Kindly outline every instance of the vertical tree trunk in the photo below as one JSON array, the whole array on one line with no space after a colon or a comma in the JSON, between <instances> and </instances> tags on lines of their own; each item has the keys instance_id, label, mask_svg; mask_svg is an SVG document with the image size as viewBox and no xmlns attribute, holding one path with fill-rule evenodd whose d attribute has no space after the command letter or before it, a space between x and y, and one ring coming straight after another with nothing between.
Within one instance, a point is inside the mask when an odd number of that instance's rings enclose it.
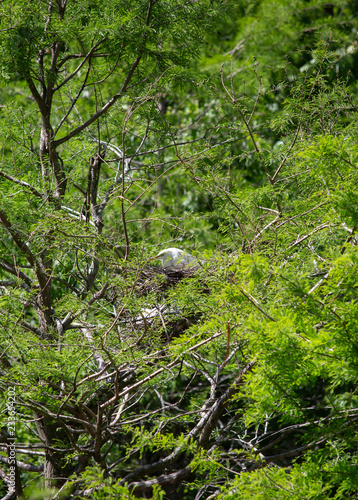
<instances>
[{"instance_id":1,"label":"vertical tree trunk","mask_svg":"<svg viewBox=\"0 0 358 500\"><path fill-rule=\"evenodd\" d=\"M64 449L70 447L70 443L65 432L58 424L48 417L42 416L35 413L36 425L38 432L45 445L45 455L44 472L45 486L46 488L55 487L62 487L72 472L71 467L66 460L66 452L58 451L54 449L64 445Z\"/></svg>"},{"instance_id":2,"label":"vertical tree trunk","mask_svg":"<svg viewBox=\"0 0 358 500\"><path fill-rule=\"evenodd\" d=\"M58 200L64 196L66 189L67 181L63 167L63 163L56 150L53 146L53 130L50 123L50 110L47 115L42 114L42 124L39 150L42 169L42 174L47 195L53 200L54 199ZM54 186L51 184L55 182Z\"/></svg>"}]
</instances>

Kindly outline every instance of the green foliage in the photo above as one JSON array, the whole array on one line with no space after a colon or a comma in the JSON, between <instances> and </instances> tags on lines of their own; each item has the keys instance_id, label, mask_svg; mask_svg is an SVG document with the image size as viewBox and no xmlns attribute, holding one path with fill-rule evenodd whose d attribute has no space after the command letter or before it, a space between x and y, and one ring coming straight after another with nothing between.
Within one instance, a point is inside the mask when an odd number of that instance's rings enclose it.
<instances>
[{"instance_id":1,"label":"green foliage","mask_svg":"<svg viewBox=\"0 0 358 500\"><path fill-rule=\"evenodd\" d=\"M96 467L92 467L87 469L81 478L84 486L90 487L93 491L90 498L94 500L99 500L108 498L132 500L139 498L143 500L149 497L139 497L135 495L125 486L121 486L117 484L111 479L104 479L101 470ZM160 487L156 486L153 489L153 495L149 498L152 500L163 500L164 494Z\"/></svg>"}]
</instances>

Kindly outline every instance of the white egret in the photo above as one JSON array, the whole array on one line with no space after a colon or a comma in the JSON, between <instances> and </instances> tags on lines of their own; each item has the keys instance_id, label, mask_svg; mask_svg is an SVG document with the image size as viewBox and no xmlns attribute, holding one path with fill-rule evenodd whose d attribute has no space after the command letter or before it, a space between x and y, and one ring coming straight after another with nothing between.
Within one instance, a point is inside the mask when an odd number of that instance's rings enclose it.
<instances>
[{"instance_id":1,"label":"white egret","mask_svg":"<svg viewBox=\"0 0 358 500\"><path fill-rule=\"evenodd\" d=\"M198 265L198 261L195 257L180 249L176 248L168 248L161 251L154 257L149 260L160 260L162 263L162 267L166 269L181 270L187 269Z\"/></svg>"},{"instance_id":2,"label":"white egret","mask_svg":"<svg viewBox=\"0 0 358 500\"><path fill-rule=\"evenodd\" d=\"M148 326L152 326L155 320L159 317L164 321L164 317L166 318L170 315L177 316L179 312L177 308L169 307L165 304L161 304L163 305L158 305L152 308L145 308L141 310L139 315L134 318L134 324L138 326L142 326L146 323Z\"/></svg>"}]
</instances>

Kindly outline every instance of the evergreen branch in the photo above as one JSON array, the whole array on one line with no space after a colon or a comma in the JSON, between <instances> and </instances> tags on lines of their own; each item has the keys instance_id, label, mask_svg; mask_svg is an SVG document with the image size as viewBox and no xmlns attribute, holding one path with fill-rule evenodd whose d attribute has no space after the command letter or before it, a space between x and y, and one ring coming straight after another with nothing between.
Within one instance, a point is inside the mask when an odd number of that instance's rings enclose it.
<instances>
[{"instance_id":1,"label":"evergreen branch","mask_svg":"<svg viewBox=\"0 0 358 500\"><path fill-rule=\"evenodd\" d=\"M269 223L257 234L255 236L253 240L254 243L265 231L276 223L281 218L281 214L278 215L278 216Z\"/></svg>"},{"instance_id":2,"label":"evergreen branch","mask_svg":"<svg viewBox=\"0 0 358 500\"><path fill-rule=\"evenodd\" d=\"M74 107L75 107L76 103L81 95L85 87L90 73L91 66L89 63L87 70L84 80L79 90L78 91L76 96L72 99L71 98L71 103L67 111L63 116L58 125L53 135L53 137L55 137L60 129L62 125L69 115Z\"/></svg>"},{"instance_id":3,"label":"evergreen branch","mask_svg":"<svg viewBox=\"0 0 358 500\"><path fill-rule=\"evenodd\" d=\"M73 59L77 59L84 58L89 54L87 53L78 53L76 54L70 54L64 57L57 65L57 71L68 61ZM97 54L92 54L91 58L102 58L110 56L110 54L108 53L99 53Z\"/></svg>"},{"instance_id":4,"label":"evergreen branch","mask_svg":"<svg viewBox=\"0 0 358 500\"><path fill-rule=\"evenodd\" d=\"M0 175L10 181L27 188L36 196L42 199L43 197L43 195L35 188L28 183L24 181L17 179L14 177L1 171L0 170Z\"/></svg>"},{"instance_id":5,"label":"evergreen branch","mask_svg":"<svg viewBox=\"0 0 358 500\"><path fill-rule=\"evenodd\" d=\"M59 139L53 143L53 147L56 148L60 145L66 142L86 129L93 123L96 121L112 107L123 94L127 88L131 80L133 75L139 64L143 56L144 50L144 46L140 50L139 54L133 63L125 79L119 92L114 95L105 105L84 123L79 126L73 130L68 134L60 139ZM148 27L150 19L153 6L155 2L150 0L149 3L146 18L146 24ZM146 38L146 35L143 36Z\"/></svg>"},{"instance_id":6,"label":"evergreen branch","mask_svg":"<svg viewBox=\"0 0 358 500\"><path fill-rule=\"evenodd\" d=\"M26 274L19 270L8 262L6 261L2 258L0 258L0 267L6 271L19 278L24 281L24 282L28 287L32 287L33 283L32 281Z\"/></svg>"},{"instance_id":7,"label":"evergreen branch","mask_svg":"<svg viewBox=\"0 0 358 500\"><path fill-rule=\"evenodd\" d=\"M12 225L7 216L1 209L0 211L0 222L5 228L11 236L15 244L24 255L31 266L38 279L39 289L38 298L36 299L37 311L42 333L45 335L51 324L53 319L52 314L51 278L51 276L47 275L43 262L36 258L18 232Z\"/></svg>"},{"instance_id":8,"label":"evergreen branch","mask_svg":"<svg viewBox=\"0 0 358 500\"><path fill-rule=\"evenodd\" d=\"M123 94L127 88L134 73L139 64L142 57L142 52L137 57L133 63L121 88L118 93L113 96L101 109L94 114L85 122L77 127L65 136L53 142L53 146L55 149L62 144L63 144L82 132L83 130L87 129L90 125L96 121L112 107Z\"/></svg>"},{"instance_id":9,"label":"evergreen branch","mask_svg":"<svg viewBox=\"0 0 358 500\"><path fill-rule=\"evenodd\" d=\"M240 287L240 292L257 308L269 319L272 321L276 321L276 320L267 314L262 308L256 299L245 290L241 288Z\"/></svg>"},{"instance_id":10,"label":"evergreen branch","mask_svg":"<svg viewBox=\"0 0 358 500\"><path fill-rule=\"evenodd\" d=\"M311 236L315 233L329 227L332 227L332 224L328 223L325 223L318 226L309 233L304 236L300 238L297 238L294 242L289 245L289 248L292 248L298 245Z\"/></svg>"},{"instance_id":11,"label":"evergreen branch","mask_svg":"<svg viewBox=\"0 0 358 500\"><path fill-rule=\"evenodd\" d=\"M89 306L94 304L96 301L101 299L104 295L109 285L109 283L105 283L100 291L96 292L92 296L82 309L74 314L73 315L70 311L66 316L61 322L63 329L65 330L69 329L71 324L75 318L81 315ZM79 293L83 293L83 291L81 292L77 292Z\"/></svg>"},{"instance_id":12,"label":"evergreen branch","mask_svg":"<svg viewBox=\"0 0 358 500\"><path fill-rule=\"evenodd\" d=\"M38 401L27 399L28 402L22 401L21 404L35 412L35 413L44 417L48 417L60 423L64 428L68 428L68 426L65 422L69 421L75 424L79 424L90 433L91 437L95 435L96 429L95 425L88 420L74 416L78 410L70 405L65 406L66 414L57 414L52 411L47 407L43 405ZM42 447L42 448L55 451L61 451L63 448L59 448L45 444ZM66 452L78 451L77 445L67 449ZM72 415L69 414L71 411Z\"/></svg>"},{"instance_id":13,"label":"evergreen branch","mask_svg":"<svg viewBox=\"0 0 358 500\"><path fill-rule=\"evenodd\" d=\"M303 171L281 179L277 179L276 182L276 184L280 182L285 182L291 179L298 177L307 173L309 173L313 170L312 169L308 169Z\"/></svg>"},{"instance_id":14,"label":"evergreen branch","mask_svg":"<svg viewBox=\"0 0 358 500\"><path fill-rule=\"evenodd\" d=\"M324 205L328 203L328 200L325 200L312 208L306 211L288 218L284 220L277 225L277 229L289 222L297 218L301 217L310 213Z\"/></svg>"},{"instance_id":15,"label":"evergreen branch","mask_svg":"<svg viewBox=\"0 0 358 500\"><path fill-rule=\"evenodd\" d=\"M294 146L297 140L298 134L301 129L301 121L300 119L300 123L297 127L295 135L284 157L276 171L272 177L272 182L275 182L277 176L280 172L287 160L289 156L289 154Z\"/></svg>"},{"instance_id":16,"label":"evergreen branch","mask_svg":"<svg viewBox=\"0 0 358 500\"><path fill-rule=\"evenodd\" d=\"M175 146L171 143L154 149L142 152L138 151L139 147L137 150L134 154L127 155L126 158L130 159L141 156L147 156L145 155L151 156L167 149ZM206 139L206 134L204 134L204 135L196 139L188 140L189 141L176 142L176 146L181 146L195 143L200 142ZM236 142L234 140L226 140L219 144L234 142Z\"/></svg>"},{"instance_id":17,"label":"evergreen branch","mask_svg":"<svg viewBox=\"0 0 358 500\"><path fill-rule=\"evenodd\" d=\"M88 60L92 57L95 50L105 41L106 41L107 37L104 37L93 46L89 52L85 55L83 60L73 72L67 77L57 86L53 88L53 92L57 91L75 76L81 69L86 62ZM63 61L61 61L61 64L63 64Z\"/></svg>"},{"instance_id":18,"label":"evergreen branch","mask_svg":"<svg viewBox=\"0 0 358 500\"><path fill-rule=\"evenodd\" d=\"M40 267L35 257L27 245L23 240L19 234L14 228L8 218L6 214L0 209L0 223L2 224L12 237L17 247L23 252L27 259L30 265L34 268ZM45 272L41 269L38 269L41 275Z\"/></svg>"},{"instance_id":19,"label":"evergreen branch","mask_svg":"<svg viewBox=\"0 0 358 500\"><path fill-rule=\"evenodd\" d=\"M230 140L227 140L213 146L210 146L198 153L195 153L189 156L182 158L182 160L174 160L166 163L175 163L166 169L166 170L156 177L156 179L152 182L133 200L126 200L129 204L128 208L125 211L126 214L132 207L136 205L141 198L158 182L158 180L165 176L169 171L177 167L190 161L193 161L202 155L207 151L215 148L224 144L234 142ZM125 158L131 158L138 155L130 155ZM185 144L192 142L193 141L188 141L180 144ZM227 197L228 195L225 190L223 190L224 193ZM239 207L237 206L238 210L243 213ZM172 145L166 147L174 147ZM158 152L159 150L153 150ZM178 142L176 145L179 146ZM154 220L152 219L146 219L149 220ZM139 152L138 156L141 154Z\"/></svg>"},{"instance_id":20,"label":"evergreen branch","mask_svg":"<svg viewBox=\"0 0 358 500\"><path fill-rule=\"evenodd\" d=\"M328 438L324 437L317 440L312 441L309 443L303 446L275 455L263 457L260 457L260 461L254 467L254 469L262 467L262 462L269 463L276 462L286 458L290 458L295 457L300 455L304 452L315 447L320 445L327 441Z\"/></svg>"},{"instance_id":21,"label":"evergreen branch","mask_svg":"<svg viewBox=\"0 0 358 500\"><path fill-rule=\"evenodd\" d=\"M61 205L60 208L67 211L70 217L72 217L76 219L77 220L88 222L91 225L95 227L95 225L93 221L86 221L86 219L83 214L72 209L68 207Z\"/></svg>"},{"instance_id":22,"label":"evergreen branch","mask_svg":"<svg viewBox=\"0 0 358 500\"><path fill-rule=\"evenodd\" d=\"M16 323L14 323L19 325L25 329L30 331L39 337L43 336L42 335L42 331L29 323L25 321L20 321Z\"/></svg>"},{"instance_id":23,"label":"evergreen branch","mask_svg":"<svg viewBox=\"0 0 358 500\"><path fill-rule=\"evenodd\" d=\"M33 80L29 74L27 74L26 77L26 81L33 97L37 104L39 108L42 115L43 116L47 116L48 112L48 108L44 100L39 93Z\"/></svg>"}]
</instances>

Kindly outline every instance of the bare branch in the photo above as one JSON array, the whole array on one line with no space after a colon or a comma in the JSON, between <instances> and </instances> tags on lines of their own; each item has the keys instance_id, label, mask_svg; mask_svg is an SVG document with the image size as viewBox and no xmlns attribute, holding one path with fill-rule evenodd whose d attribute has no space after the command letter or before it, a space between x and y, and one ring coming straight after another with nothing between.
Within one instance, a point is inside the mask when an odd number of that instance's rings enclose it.
<instances>
[{"instance_id":1,"label":"bare branch","mask_svg":"<svg viewBox=\"0 0 358 500\"><path fill-rule=\"evenodd\" d=\"M39 466L31 464L29 464L16 460L17 465L19 469L25 470L31 472L42 472L43 470L43 465L39 465ZM10 459L1 455L0 456L0 462L4 463L8 465L13 462L9 460Z\"/></svg>"},{"instance_id":2,"label":"bare branch","mask_svg":"<svg viewBox=\"0 0 358 500\"><path fill-rule=\"evenodd\" d=\"M216 400L212 407L208 412L205 425L202 431L198 441L198 445L202 447L206 447L208 443L210 436L216 425L225 408L225 405L230 398L238 391L243 378L248 372L252 370L257 360L253 360L246 365L234 382L219 399Z\"/></svg>"},{"instance_id":3,"label":"bare branch","mask_svg":"<svg viewBox=\"0 0 358 500\"><path fill-rule=\"evenodd\" d=\"M202 341L186 350L181 356L176 358L170 363L165 366L158 369L153 372L139 381L123 390L118 396L119 398L123 397L128 393L141 386L156 377L164 371L165 371L180 363L183 355L187 354L210 342L221 335L221 332L219 332ZM112 403L109 400L104 406L108 406Z\"/></svg>"},{"instance_id":4,"label":"bare branch","mask_svg":"<svg viewBox=\"0 0 358 500\"><path fill-rule=\"evenodd\" d=\"M188 478L192 473L190 467L185 468L170 474L165 474L158 477L150 480L137 482L128 483L128 487L131 491L133 489L135 493L144 492L150 490L155 485L159 485L161 486L177 484L178 482L182 482L183 480Z\"/></svg>"}]
</instances>

